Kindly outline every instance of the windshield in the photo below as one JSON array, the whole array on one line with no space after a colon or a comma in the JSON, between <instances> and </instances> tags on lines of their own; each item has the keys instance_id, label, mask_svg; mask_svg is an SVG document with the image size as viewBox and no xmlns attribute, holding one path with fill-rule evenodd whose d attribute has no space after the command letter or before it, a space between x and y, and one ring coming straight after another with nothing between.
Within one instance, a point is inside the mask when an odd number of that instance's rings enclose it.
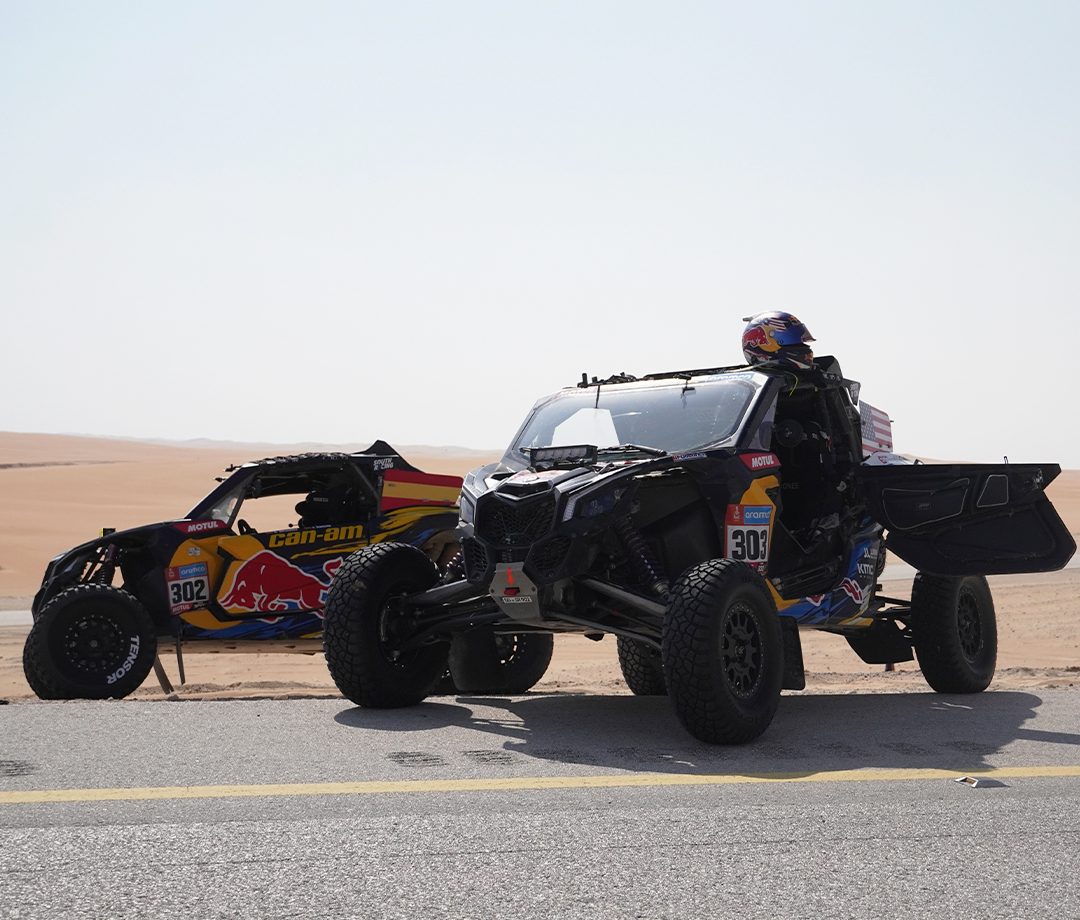
<instances>
[{"instance_id":1,"label":"windshield","mask_svg":"<svg viewBox=\"0 0 1080 920\"><path fill-rule=\"evenodd\" d=\"M759 386L752 374L687 381L686 386L670 384L625 384L605 386L593 387L564 391L538 409L513 446L520 449L590 444L602 449L629 444L656 448L675 454L726 441L735 435Z\"/></svg>"}]
</instances>

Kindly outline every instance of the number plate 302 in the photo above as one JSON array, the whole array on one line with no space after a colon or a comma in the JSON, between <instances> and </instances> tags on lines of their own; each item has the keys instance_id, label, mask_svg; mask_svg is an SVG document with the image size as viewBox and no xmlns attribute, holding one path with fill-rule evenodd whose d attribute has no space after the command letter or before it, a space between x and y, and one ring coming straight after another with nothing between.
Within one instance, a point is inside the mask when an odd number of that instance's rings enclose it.
<instances>
[{"instance_id":1,"label":"number plate 302","mask_svg":"<svg viewBox=\"0 0 1080 920\"><path fill-rule=\"evenodd\" d=\"M171 613L175 615L206 606L209 601L209 589L208 568L205 562L167 568L166 579Z\"/></svg>"}]
</instances>

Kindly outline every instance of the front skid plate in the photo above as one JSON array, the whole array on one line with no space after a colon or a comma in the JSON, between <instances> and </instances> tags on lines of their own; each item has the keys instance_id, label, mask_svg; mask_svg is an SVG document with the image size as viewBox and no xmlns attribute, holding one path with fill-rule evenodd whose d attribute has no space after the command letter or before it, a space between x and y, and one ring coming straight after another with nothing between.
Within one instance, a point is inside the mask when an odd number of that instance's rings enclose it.
<instances>
[{"instance_id":1,"label":"front skid plate","mask_svg":"<svg viewBox=\"0 0 1080 920\"><path fill-rule=\"evenodd\" d=\"M489 594L507 616L516 621L532 625L541 625L543 621L538 589L534 582L525 575L522 563L498 563L495 567L494 575L488 589Z\"/></svg>"}]
</instances>

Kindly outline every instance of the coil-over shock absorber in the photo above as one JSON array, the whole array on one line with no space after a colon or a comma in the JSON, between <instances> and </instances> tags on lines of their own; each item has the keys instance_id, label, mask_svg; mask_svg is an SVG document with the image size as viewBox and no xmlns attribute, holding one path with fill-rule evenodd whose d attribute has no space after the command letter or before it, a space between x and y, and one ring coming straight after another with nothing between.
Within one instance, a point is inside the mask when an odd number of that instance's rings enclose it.
<instances>
[{"instance_id":1,"label":"coil-over shock absorber","mask_svg":"<svg viewBox=\"0 0 1080 920\"><path fill-rule=\"evenodd\" d=\"M441 579L441 583L446 584L456 581L463 577L465 573L465 561L463 552L459 549L446 565Z\"/></svg>"},{"instance_id":2,"label":"coil-over shock absorber","mask_svg":"<svg viewBox=\"0 0 1080 920\"><path fill-rule=\"evenodd\" d=\"M668 595L670 588L669 582L637 529L633 527L628 517L624 517L616 521L613 528L626 550L639 577L651 592L661 596Z\"/></svg>"}]
</instances>

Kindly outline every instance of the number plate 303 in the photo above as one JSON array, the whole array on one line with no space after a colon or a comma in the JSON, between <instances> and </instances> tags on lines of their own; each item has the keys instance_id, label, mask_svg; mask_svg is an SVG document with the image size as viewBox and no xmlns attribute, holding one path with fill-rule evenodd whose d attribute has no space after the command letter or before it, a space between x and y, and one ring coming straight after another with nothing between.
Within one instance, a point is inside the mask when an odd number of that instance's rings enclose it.
<instances>
[{"instance_id":1,"label":"number plate 303","mask_svg":"<svg viewBox=\"0 0 1080 920\"><path fill-rule=\"evenodd\" d=\"M166 579L171 613L175 615L206 606L209 600L209 589L208 568L205 562L181 566L171 567L166 570Z\"/></svg>"},{"instance_id":2,"label":"number plate 303","mask_svg":"<svg viewBox=\"0 0 1080 920\"><path fill-rule=\"evenodd\" d=\"M761 569L767 563L769 552L771 518L773 510L772 506L729 505L726 520L726 531L725 552L726 558L745 562Z\"/></svg>"}]
</instances>

